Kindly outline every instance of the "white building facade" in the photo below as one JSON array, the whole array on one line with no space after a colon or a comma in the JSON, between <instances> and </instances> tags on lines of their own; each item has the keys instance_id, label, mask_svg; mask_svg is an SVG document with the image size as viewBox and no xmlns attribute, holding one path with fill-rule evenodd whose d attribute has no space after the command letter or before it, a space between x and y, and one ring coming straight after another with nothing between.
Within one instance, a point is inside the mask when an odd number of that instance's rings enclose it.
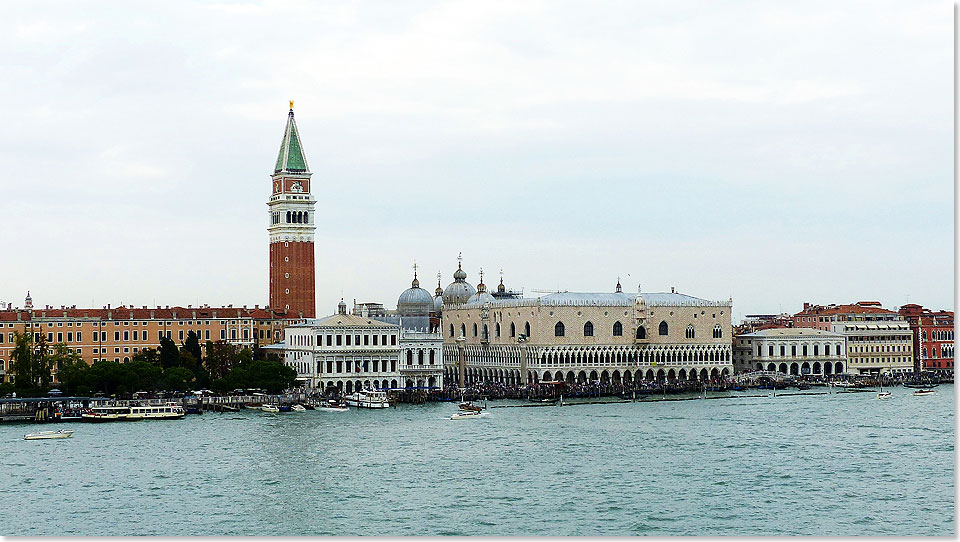
<instances>
[{"instance_id":1,"label":"white building facade","mask_svg":"<svg viewBox=\"0 0 960 542\"><path fill-rule=\"evenodd\" d=\"M401 387L402 378L399 365L400 353L400 330L399 326L372 319L345 314L345 306L341 301L341 313L320 319L310 319L303 323L286 327L283 343L268 348L282 351L285 363L297 370L297 380L306 388L326 391L336 388L342 393L352 393L357 389L388 389Z\"/></svg>"},{"instance_id":2,"label":"white building facade","mask_svg":"<svg viewBox=\"0 0 960 542\"><path fill-rule=\"evenodd\" d=\"M734 364L737 372L748 372L760 370L780 372L786 374L800 376L827 376L846 373L847 367L844 335L813 328L772 328L739 335L735 338L734 355Z\"/></svg>"},{"instance_id":3,"label":"white building facade","mask_svg":"<svg viewBox=\"0 0 960 542\"><path fill-rule=\"evenodd\" d=\"M401 329L400 342L400 372L402 379L402 386L406 388L442 388L444 384L443 339L440 333L407 329Z\"/></svg>"}]
</instances>

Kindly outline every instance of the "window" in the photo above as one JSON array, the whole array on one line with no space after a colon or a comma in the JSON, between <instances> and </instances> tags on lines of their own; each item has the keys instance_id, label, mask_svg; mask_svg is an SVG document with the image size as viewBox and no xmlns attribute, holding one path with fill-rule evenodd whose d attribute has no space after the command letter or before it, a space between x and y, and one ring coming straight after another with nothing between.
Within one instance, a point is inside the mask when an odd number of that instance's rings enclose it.
<instances>
[{"instance_id":1,"label":"window","mask_svg":"<svg viewBox=\"0 0 960 542\"><path fill-rule=\"evenodd\" d=\"M824 350L824 354L825 356L829 356L830 354L830 345L828 344L826 344Z\"/></svg>"},{"instance_id":2,"label":"window","mask_svg":"<svg viewBox=\"0 0 960 542\"><path fill-rule=\"evenodd\" d=\"M613 336L622 336L623 334L623 327L621 323L622 322L617 321L613 326Z\"/></svg>"},{"instance_id":3,"label":"window","mask_svg":"<svg viewBox=\"0 0 960 542\"><path fill-rule=\"evenodd\" d=\"M510 328L510 337L515 337L516 335L516 331L515 324L512 322L511 321Z\"/></svg>"},{"instance_id":4,"label":"window","mask_svg":"<svg viewBox=\"0 0 960 542\"><path fill-rule=\"evenodd\" d=\"M694 338L695 338L695 330L691 323L690 325L688 325L685 331L685 337L689 339Z\"/></svg>"},{"instance_id":5,"label":"window","mask_svg":"<svg viewBox=\"0 0 960 542\"><path fill-rule=\"evenodd\" d=\"M588 321L584 324L583 333L585 337L592 337L594 334L594 327L592 323Z\"/></svg>"},{"instance_id":6,"label":"window","mask_svg":"<svg viewBox=\"0 0 960 542\"><path fill-rule=\"evenodd\" d=\"M460 335L462 337L466 337L466 331L465 324L461 324Z\"/></svg>"},{"instance_id":7,"label":"window","mask_svg":"<svg viewBox=\"0 0 960 542\"><path fill-rule=\"evenodd\" d=\"M478 336L478 327L476 323L474 323L473 326L473 336L476 337Z\"/></svg>"},{"instance_id":8,"label":"window","mask_svg":"<svg viewBox=\"0 0 960 542\"><path fill-rule=\"evenodd\" d=\"M452 323L449 326L449 334L451 338L454 337L454 327Z\"/></svg>"},{"instance_id":9,"label":"window","mask_svg":"<svg viewBox=\"0 0 960 542\"><path fill-rule=\"evenodd\" d=\"M120 331L115 331L115 341L119 341L120 339Z\"/></svg>"},{"instance_id":10,"label":"window","mask_svg":"<svg viewBox=\"0 0 960 542\"><path fill-rule=\"evenodd\" d=\"M496 337L500 337L501 335L501 327L499 323L499 321L496 325L495 329Z\"/></svg>"},{"instance_id":11,"label":"window","mask_svg":"<svg viewBox=\"0 0 960 542\"><path fill-rule=\"evenodd\" d=\"M391 345L396 345L397 343L397 336L395 335L391 335Z\"/></svg>"},{"instance_id":12,"label":"window","mask_svg":"<svg viewBox=\"0 0 960 542\"><path fill-rule=\"evenodd\" d=\"M346 346L350 346L351 344L351 337L350 335L346 335L345 341Z\"/></svg>"},{"instance_id":13,"label":"window","mask_svg":"<svg viewBox=\"0 0 960 542\"><path fill-rule=\"evenodd\" d=\"M714 326L713 334L713 338L722 338L722 330L721 326L718 324Z\"/></svg>"},{"instance_id":14,"label":"window","mask_svg":"<svg viewBox=\"0 0 960 542\"><path fill-rule=\"evenodd\" d=\"M343 336L339 334L336 337L336 346L342 346Z\"/></svg>"},{"instance_id":15,"label":"window","mask_svg":"<svg viewBox=\"0 0 960 542\"><path fill-rule=\"evenodd\" d=\"M668 326L666 322L662 321L659 325L659 335L662 336L667 336L668 334Z\"/></svg>"},{"instance_id":16,"label":"window","mask_svg":"<svg viewBox=\"0 0 960 542\"><path fill-rule=\"evenodd\" d=\"M773 345L769 345L768 349L768 353L771 358L774 354L774 349Z\"/></svg>"},{"instance_id":17,"label":"window","mask_svg":"<svg viewBox=\"0 0 960 542\"><path fill-rule=\"evenodd\" d=\"M530 326L529 322L526 322L525 325L525 335L528 339L530 336Z\"/></svg>"},{"instance_id":18,"label":"window","mask_svg":"<svg viewBox=\"0 0 960 542\"><path fill-rule=\"evenodd\" d=\"M563 323L561 322L557 322L555 326L555 336L560 337L564 336L565 334L565 328Z\"/></svg>"},{"instance_id":19,"label":"window","mask_svg":"<svg viewBox=\"0 0 960 542\"><path fill-rule=\"evenodd\" d=\"M645 328L641 326L637 328L636 334L636 338L639 339L646 339L646 332Z\"/></svg>"}]
</instances>

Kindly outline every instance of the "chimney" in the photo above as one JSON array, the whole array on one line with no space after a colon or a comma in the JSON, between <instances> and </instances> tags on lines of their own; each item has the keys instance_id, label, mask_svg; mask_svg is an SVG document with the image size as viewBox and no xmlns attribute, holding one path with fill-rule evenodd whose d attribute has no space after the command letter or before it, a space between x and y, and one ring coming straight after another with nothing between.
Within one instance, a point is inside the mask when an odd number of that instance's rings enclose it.
<instances>
[{"instance_id":1,"label":"chimney","mask_svg":"<svg viewBox=\"0 0 960 542\"><path fill-rule=\"evenodd\" d=\"M155 319L155 310L150 310L150 319Z\"/></svg>"},{"instance_id":2,"label":"chimney","mask_svg":"<svg viewBox=\"0 0 960 542\"><path fill-rule=\"evenodd\" d=\"M111 305L109 304L107 304L106 308L109 309L111 308Z\"/></svg>"},{"instance_id":3,"label":"chimney","mask_svg":"<svg viewBox=\"0 0 960 542\"><path fill-rule=\"evenodd\" d=\"M671 293L675 293L675 287L671 287Z\"/></svg>"}]
</instances>

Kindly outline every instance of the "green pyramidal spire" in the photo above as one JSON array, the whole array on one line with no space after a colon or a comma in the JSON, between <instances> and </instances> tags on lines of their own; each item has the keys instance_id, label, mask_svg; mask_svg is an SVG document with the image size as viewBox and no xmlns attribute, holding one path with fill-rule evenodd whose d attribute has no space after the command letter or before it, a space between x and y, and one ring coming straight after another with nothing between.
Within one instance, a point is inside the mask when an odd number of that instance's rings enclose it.
<instances>
[{"instance_id":1,"label":"green pyramidal spire","mask_svg":"<svg viewBox=\"0 0 960 542\"><path fill-rule=\"evenodd\" d=\"M284 172L299 173L310 172L304 155L294 117L293 106L293 101L291 101L284 135L275 167L274 173Z\"/></svg>"}]
</instances>

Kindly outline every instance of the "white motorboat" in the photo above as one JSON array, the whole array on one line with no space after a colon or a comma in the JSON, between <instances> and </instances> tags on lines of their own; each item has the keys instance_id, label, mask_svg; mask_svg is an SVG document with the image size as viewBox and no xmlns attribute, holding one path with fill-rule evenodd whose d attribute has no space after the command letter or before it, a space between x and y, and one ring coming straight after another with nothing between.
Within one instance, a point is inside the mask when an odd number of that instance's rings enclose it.
<instances>
[{"instance_id":1,"label":"white motorboat","mask_svg":"<svg viewBox=\"0 0 960 542\"><path fill-rule=\"evenodd\" d=\"M459 410L451 416L450 419L453 420L472 419L481 418L486 416L486 412L482 411L470 410Z\"/></svg>"},{"instance_id":2,"label":"white motorboat","mask_svg":"<svg viewBox=\"0 0 960 542\"><path fill-rule=\"evenodd\" d=\"M919 389L912 394L915 396L922 396L931 395L936 393L936 390L932 389Z\"/></svg>"},{"instance_id":3,"label":"white motorboat","mask_svg":"<svg viewBox=\"0 0 960 542\"><path fill-rule=\"evenodd\" d=\"M260 407L260 410L264 412L279 413L280 411L279 407L277 405L271 404L265 404Z\"/></svg>"},{"instance_id":4,"label":"white motorboat","mask_svg":"<svg viewBox=\"0 0 960 542\"><path fill-rule=\"evenodd\" d=\"M877 394L877 399L887 399L891 397L891 392L887 391L882 391Z\"/></svg>"},{"instance_id":5,"label":"white motorboat","mask_svg":"<svg viewBox=\"0 0 960 542\"><path fill-rule=\"evenodd\" d=\"M319 411L332 412L345 412L349 410L347 404L344 402L331 399L325 403L319 404L314 408Z\"/></svg>"},{"instance_id":6,"label":"white motorboat","mask_svg":"<svg viewBox=\"0 0 960 542\"><path fill-rule=\"evenodd\" d=\"M299 404L295 404L291 406L291 411L296 412L306 412L307 409L303 406Z\"/></svg>"},{"instance_id":7,"label":"white motorboat","mask_svg":"<svg viewBox=\"0 0 960 542\"><path fill-rule=\"evenodd\" d=\"M25 440L35 440L58 439L63 439L72 437L73 431L71 430L61 430L63 429L55 431L43 431L35 433L26 434L24 437Z\"/></svg>"},{"instance_id":8,"label":"white motorboat","mask_svg":"<svg viewBox=\"0 0 960 542\"><path fill-rule=\"evenodd\" d=\"M358 391L345 397L347 405L360 408L383 409L390 407L390 402L386 392L377 390L358 390Z\"/></svg>"}]
</instances>

